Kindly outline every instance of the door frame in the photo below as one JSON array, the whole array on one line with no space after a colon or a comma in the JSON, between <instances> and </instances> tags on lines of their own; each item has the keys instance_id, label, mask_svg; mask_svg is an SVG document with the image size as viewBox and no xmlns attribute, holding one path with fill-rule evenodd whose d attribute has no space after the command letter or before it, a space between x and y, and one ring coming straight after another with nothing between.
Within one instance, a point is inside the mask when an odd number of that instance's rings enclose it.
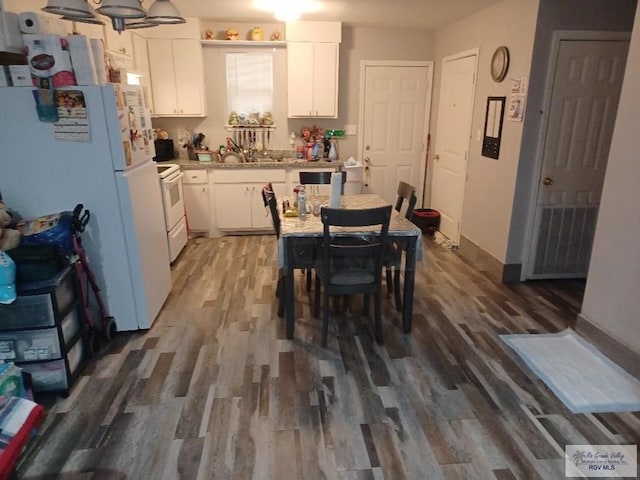
<instances>
[{"instance_id":1,"label":"door frame","mask_svg":"<svg viewBox=\"0 0 640 480\"><path fill-rule=\"evenodd\" d=\"M390 60L384 61L360 60L360 72L358 126L358 138L357 152L358 158L364 159L364 150L363 139L365 121L364 116L366 73L368 67L427 67L427 88L425 96L425 113L423 129L424 134L422 144L421 156L423 160L420 164L420 173L418 189L417 193L418 201L415 208L419 208L423 207L424 185L427 165L428 143L432 98L434 63L433 61L404 61ZM363 176L367 173L363 171Z\"/></svg>"},{"instance_id":2,"label":"door frame","mask_svg":"<svg viewBox=\"0 0 640 480\"><path fill-rule=\"evenodd\" d=\"M441 62L442 67L441 69L439 89L438 94L441 95L442 85L442 78L444 74L444 69L443 65L448 61L460 59L471 56L475 56L475 67L474 74L473 91L467 127L468 127L469 135L467 139L466 150L466 155L464 167L464 177L466 179L468 172L469 153L471 149L473 120L476 96L477 92L478 66L480 58L480 48L476 47L471 49L466 50L442 57ZM455 245L459 244L462 228L462 215L464 204L464 199L467 183L465 179L465 184L462 192L462 196L460 216L460 226L458 230L458 237L455 239L450 239ZM433 195L435 176L435 164L430 166L430 204L432 200ZM439 95L438 102L438 114L435 120L437 129L440 125L440 112L441 106ZM436 130L435 141L433 144L433 150L436 151L436 147L438 143L438 130Z\"/></svg>"},{"instance_id":3,"label":"door frame","mask_svg":"<svg viewBox=\"0 0 640 480\"><path fill-rule=\"evenodd\" d=\"M540 179L543 168L543 157L549 120L549 113L553 91L553 83L556 72L556 68L561 42L574 40L579 41L629 41L631 37L630 32L590 30L560 30L553 32L544 89L540 127L536 144L536 153L534 157L534 167L531 179L531 192L529 200L530 207L527 215L523 259L520 280L525 281L532 278L530 272L531 267L534 263L535 254L534 250L535 244L534 238L535 230L535 223L537 212L537 204L540 191Z\"/></svg>"}]
</instances>

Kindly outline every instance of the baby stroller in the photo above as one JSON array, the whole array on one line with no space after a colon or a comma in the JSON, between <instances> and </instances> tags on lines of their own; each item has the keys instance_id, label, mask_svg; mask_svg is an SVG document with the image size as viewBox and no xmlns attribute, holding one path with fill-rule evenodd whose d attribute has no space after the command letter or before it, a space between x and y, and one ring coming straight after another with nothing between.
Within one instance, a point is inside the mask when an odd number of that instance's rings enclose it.
<instances>
[{"instance_id":1,"label":"baby stroller","mask_svg":"<svg viewBox=\"0 0 640 480\"><path fill-rule=\"evenodd\" d=\"M94 275L89 265L82 243L80 234L84 232L90 218L90 211L84 209L83 204L77 204L73 211L50 215L33 220L19 223L23 232L22 245L54 245L64 254L70 265L74 265L77 275L83 314L89 330L88 341L88 349L91 355L97 354L101 346L101 341L110 342L117 331L117 327L114 317L110 316L101 294ZM92 308L90 294L92 293L97 305L97 312Z\"/></svg>"}]
</instances>

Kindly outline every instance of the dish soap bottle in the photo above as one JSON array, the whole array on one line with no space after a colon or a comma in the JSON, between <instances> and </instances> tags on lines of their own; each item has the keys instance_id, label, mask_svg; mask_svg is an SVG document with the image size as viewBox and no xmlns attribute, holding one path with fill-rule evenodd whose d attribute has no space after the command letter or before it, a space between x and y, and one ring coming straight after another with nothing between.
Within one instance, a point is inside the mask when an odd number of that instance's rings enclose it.
<instances>
[{"instance_id":1,"label":"dish soap bottle","mask_svg":"<svg viewBox=\"0 0 640 480\"><path fill-rule=\"evenodd\" d=\"M299 218L304 219L306 218L307 211L307 207L306 202L307 200L305 188L304 186L301 186L298 193L298 212Z\"/></svg>"},{"instance_id":2,"label":"dish soap bottle","mask_svg":"<svg viewBox=\"0 0 640 480\"><path fill-rule=\"evenodd\" d=\"M337 154L336 141L333 139L330 140L331 143L328 156L328 160L337 160L338 156Z\"/></svg>"}]
</instances>

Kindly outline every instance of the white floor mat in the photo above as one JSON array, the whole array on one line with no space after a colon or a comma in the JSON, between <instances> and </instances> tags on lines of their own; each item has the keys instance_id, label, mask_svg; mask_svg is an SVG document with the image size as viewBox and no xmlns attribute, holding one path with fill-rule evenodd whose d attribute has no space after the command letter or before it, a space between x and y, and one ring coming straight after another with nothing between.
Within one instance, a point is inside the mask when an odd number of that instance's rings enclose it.
<instances>
[{"instance_id":1,"label":"white floor mat","mask_svg":"<svg viewBox=\"0 0 640 480\"><path fill-rule=\"evenodd\" d=\"M640 411L640 382L601 353L595 347L571 330L567 330L554 334L501 335L500 338L507 343L562 401L574 413Z\"/></svg>"}]
</instances>

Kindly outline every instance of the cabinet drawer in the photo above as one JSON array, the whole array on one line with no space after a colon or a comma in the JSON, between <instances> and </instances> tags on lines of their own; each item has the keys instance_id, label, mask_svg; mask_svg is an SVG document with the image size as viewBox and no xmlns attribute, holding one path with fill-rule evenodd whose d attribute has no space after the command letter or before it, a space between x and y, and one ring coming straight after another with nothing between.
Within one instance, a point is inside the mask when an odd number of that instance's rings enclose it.
<instances>
[{"instance_id":1,"label":"cabinet drawer","mask_svg":"<svg viewBox=\"0 0 640 480\"><path fill-rule=\"evenodd\" d=\"M67 375L64 359L45 362L22 364L19 365L23 370L31 374L34 391L38 392L43 391L54 391L67 390L70 386L70 379ZM81 337L69 352L67 357L69 364L70 375L73 376L82 364L85 353L83 340Z\"/></svg>"},{"instance_id":2,"label":"cabinet drawer","mask_svg":"<svg viewBox=\"0 0 640 480\"><path fill-rule=\"evenodd\" d=\"M48 329L13 331L0 333L0 359L19 362L48 360L60 358L64 347L60 345L57 328L53 327ZM61 322L61 329L65 346L70 343L80 330L81 326L81 319L79 308L73 308Z\"/></svg>"},{"instance_id":3,"label":"cabinet drawer","mask_svg":"<svg viewBox=\"0 0 640 480\"><path fill-rule=\"evenodd\" d=\"M286 181L286 173L284 169L267 169L259 168L251 169L247 168L245 169L232 170L230 169L220 169L215 172L215 183L266 183L271 182L273 183Z\"/></svg>"},{"instance_id":4,"label":"cabinet drawer","mask_svg":"<svg viewBox=\"0 0 640 480\"><path fill-rule=\"evenodd\" d=\"M186 184L196 184L207 183L208 179L206 170L183 170L184 176L182 181Z\"/></svg>"},{"instance_id":5,"label":"cabinet drawer","mask_svg":"<svg viewBox=\"0 0 640 480\"><path fill-rule=\"evenodd\" d=\"M19 362L45 360L56 359L61 357L61 351L56 327L48 329L24 331L19 331L0 334L0 354L3 359Z\"/></svg>"},{"instance_id":6,"label":"cabinet drawer","mask_svg":"<svg viewBox=\"0 0 640 480\"><path fill-rule=\"evenodd\" d=\"M54 326L56 313L66 310L76 298L75 285L75 273L68 271L58 285L49 293L30 294L29 290L22 292L12 304L6 305L0 305L0 330Z\"/></svg>"}]
</instances>

